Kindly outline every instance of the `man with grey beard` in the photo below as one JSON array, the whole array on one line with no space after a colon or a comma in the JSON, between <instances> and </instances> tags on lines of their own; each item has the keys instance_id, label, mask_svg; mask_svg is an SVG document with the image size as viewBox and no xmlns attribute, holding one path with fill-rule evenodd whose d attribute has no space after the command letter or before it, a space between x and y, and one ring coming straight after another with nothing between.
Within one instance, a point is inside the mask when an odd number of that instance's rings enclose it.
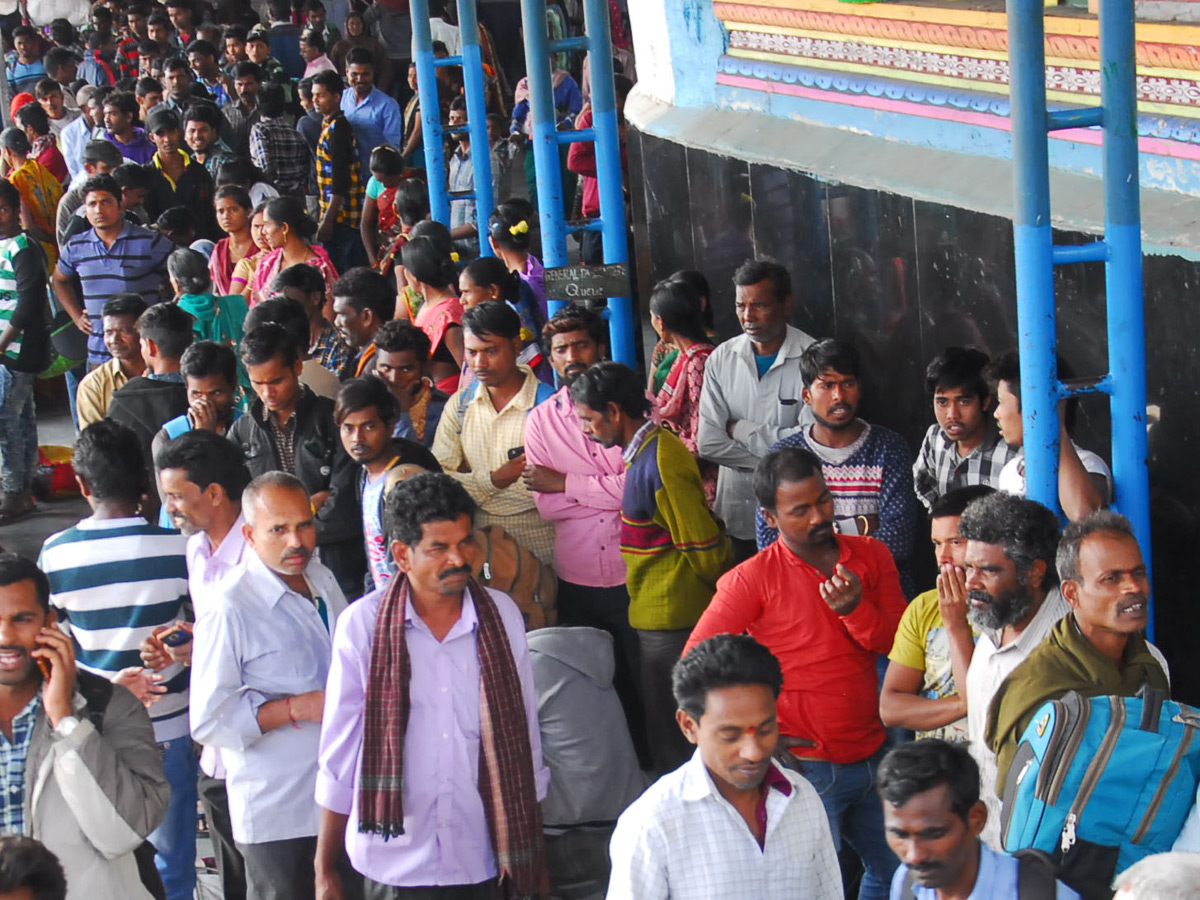
<instances>
[{"instance_id":1,"label":"man with grey beard","mask_svg":"<svg viewBox=\"0 0 1200 900\"><path fill-rule=\"evenodd\" d=\"M992 850L1003 851L999 830L1001 804L996 792L997 761L984 739L990 703L1005 678L1029 656L1070 608L1059 592L1055 556L1060 532L1055 514L1042 505L1018 496L999 492L969 504L959 523L959 532L968 542L965 559L968 617L981 633L966 678L969 748L981 771L981 796L989 812L981 838Z\"/></svg>"}]
</instances>

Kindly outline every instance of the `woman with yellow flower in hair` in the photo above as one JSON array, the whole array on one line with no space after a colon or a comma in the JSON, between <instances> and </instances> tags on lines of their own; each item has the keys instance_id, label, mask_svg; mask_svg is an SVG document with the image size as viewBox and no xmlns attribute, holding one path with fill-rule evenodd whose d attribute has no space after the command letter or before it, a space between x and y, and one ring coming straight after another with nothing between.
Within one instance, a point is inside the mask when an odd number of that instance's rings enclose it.
<instances>
[{"instance_id":1,"label":"woman with yellow flower in hair","mask_svg":"<svg viewBox=\"0 0 1200 900\"><path fill-rule=\"evenodd\" d=\"M434 237L414 236L402 247L401 256L407 285L423 299L412 322L428 336L431 347L429 373L437 388L447 394L453 394L457 389L464 358L464 347L461 323L463 307L456 293L457 271L449 254Z\"/></svg>"},{"instance_id":2,"label":"woman with yellow flower in hair","mask_svg":"<svg viewBox=\"0 0 1200 900\"><path fill-rule=\"evenodd\" d=\"M553 373L539 341L544 320L539 318L532 293L519 276L508 269L498 257L480 257L466 266L459 276L459 291L464 312L486 300L501 300L517 313L521 321L520 335L522 346L516 362L527 365L542 382L553 386ZM459 384L460 390L474 379L474 374L464 362Z\"/></svg>"},{"instance_id":3,"label":"woman with yellow flower in hair","mask_svg":"<svg viewBox=\"0 0 1200 900\"><path fill-rule=\"evenodd\" d=\"M530 251L535 214L532 206L526 200L515 198L500 203L489 218L489 241L494 252L510 270L516 272L530 289L534 298L537 310L543 322L548 319L544 282L544 266Z\"/></svg>"}]
</instances>

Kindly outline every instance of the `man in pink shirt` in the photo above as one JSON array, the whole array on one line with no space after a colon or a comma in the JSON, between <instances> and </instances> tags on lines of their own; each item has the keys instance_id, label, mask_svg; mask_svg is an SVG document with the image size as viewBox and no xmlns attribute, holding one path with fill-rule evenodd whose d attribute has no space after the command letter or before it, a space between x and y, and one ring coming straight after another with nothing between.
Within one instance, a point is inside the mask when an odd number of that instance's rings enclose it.
<instances>
[{"instance_id":1,"label":"man in pink shirt","mask_svg":"<svg viewBox=\"0 0 1200 900\"><path fill-rule=\"evenodd\" d=\"M584 435L569 395L569 385L587 368L604 358L607 347L607 330L601 316L585 307L573 305L561 309L545 326L542 334L561 387L549 400L531 409L525 424L525 450L527 465L523 478L543 519L556 525L555 564L560 580L557 609L560 624L601 628L613 635L616 669L613 683L620 699L640 758L647 761L638 663L639 655L637 635L629 624L625 566L620 553L619 538L625 470L620 447L604 448Z\"/></svg>"}]
</instances>

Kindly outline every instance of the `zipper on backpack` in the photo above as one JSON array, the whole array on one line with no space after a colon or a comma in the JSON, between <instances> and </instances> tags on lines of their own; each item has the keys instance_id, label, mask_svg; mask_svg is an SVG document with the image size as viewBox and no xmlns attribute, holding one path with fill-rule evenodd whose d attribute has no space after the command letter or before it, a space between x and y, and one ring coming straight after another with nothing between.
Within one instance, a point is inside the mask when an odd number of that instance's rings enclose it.
<instances>
[{"instance_id":1,"label":"zipper on backpack","mask_svg":"<svg viewBox=\"0 0 1200 900\"><path fill-rule=\"evenodd\" d=\"M1189 723L1186 727L1185 733L1177 746L1171 761L1131 839L1131 844L1138 844L1146 835L1163 802L1167 790L1174 779L1196 733L1196 727Z\"/></svg>"},{"instance_id":2,"label":"zipper on backpack","mask_svg":"<svg viewBox=\"0 0 1200 900\"><path fill-rule=\"evenodd\" d=\"M1065 854L1076 841L1075 827L1099 781L1117 743L1126 720L1126 710L1124 698L1113 697L1109 724L1095 755L1085 771L1078 791L1070 807L1061 838L1061 850Z\"/></svg>"},{"instance_id":3,"label":"zipper on backpack","mask_svg":"<svg viewBox=\"0 0 1200 900\"><path fill-rule=\"evenodd\" d=\"M1052 806L1057 804L1069 766L1062 765L1063 760L1073 759L1083 740L1090 717L1090 705L1080 697L1076 697L1079 701L1078 718L1072 727L1061 752L1054 760L1054 764L1050 767L1051 775L1045 797L1048 804Z\"/></svg>"}]
</instances>

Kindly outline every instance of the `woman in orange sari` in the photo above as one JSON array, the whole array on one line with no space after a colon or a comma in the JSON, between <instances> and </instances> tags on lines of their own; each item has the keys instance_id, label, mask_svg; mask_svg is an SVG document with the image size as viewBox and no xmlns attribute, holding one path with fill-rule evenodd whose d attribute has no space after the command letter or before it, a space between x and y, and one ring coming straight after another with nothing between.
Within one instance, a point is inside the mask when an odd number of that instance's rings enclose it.
<instances>
[{"instance_id":1,"label":"woman in orange sari","mask_svg":"<svg viewBox=\"0 0 1200 900\"><path fill-rule=\"evenodd\" d=\"M21 194L21 223L26 232L40 243L47 255L48 265L52 271L57 259L55 219L59 201L63 193L62 184L50 171L30 156L31 146L28 137L21 128L9 127L0 132L0 152L7 169L7 178Z\"/></svg>"}]
</instances>

